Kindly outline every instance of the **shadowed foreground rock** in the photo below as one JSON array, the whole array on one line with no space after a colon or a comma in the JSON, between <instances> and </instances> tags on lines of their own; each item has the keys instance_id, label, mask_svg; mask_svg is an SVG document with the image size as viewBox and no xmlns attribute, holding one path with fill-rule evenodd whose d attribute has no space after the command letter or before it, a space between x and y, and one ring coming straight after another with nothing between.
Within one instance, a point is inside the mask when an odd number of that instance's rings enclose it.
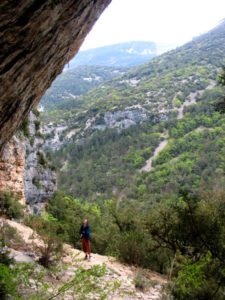
<instances>
[{"instance_id":1,"label":"shadowed foreground rock","mask_svg":"<svg viewBox=\"0 0 225 300\"><path fill-rule=\"evenodd\" d=\"M75 55L87 34L104 9L112 0L25 0L20 2L13 0L1 0L0 7L0 38L1 42L0 53L0 151L5 143L11 138L23 119L40 99L55 78L62 70L65 64Z\"/></svg>"}]
</instances>

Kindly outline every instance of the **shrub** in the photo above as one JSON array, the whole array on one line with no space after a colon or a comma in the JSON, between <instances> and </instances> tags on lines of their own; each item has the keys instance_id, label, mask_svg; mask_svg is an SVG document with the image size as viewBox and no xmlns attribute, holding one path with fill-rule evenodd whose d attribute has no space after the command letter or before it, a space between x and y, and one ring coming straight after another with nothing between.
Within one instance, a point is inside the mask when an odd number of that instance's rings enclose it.
<instances>
[{"instance_id":1,"label":"shrub","mask_svg":"<svg viewBox=\"0 0 225 300\"><path fill-rule=\"evenodd\" d=\"M198 196L191 196L185 195L185 192L180 192L183 197L176 199L171 199L160 204L155 210L151 217L152 219L149 225L150 231L153 237L160 248L164 247L177 254L179 254L176 259L176 265L172 273L172 280L176 283L172 291L176 299L223 299L225 290L224 288L225 284L224 243L224 222L225 218L224 211L224 190L217 189L209 192L208 191L200 192Z\"/></svg>"},{"instance_id":2,"label":"shrub","mask_svg":"<svg viewBox=\"0 0 225 300\"><path fill-rule=\"evenodd\" d=\"M18 219L22 218L24 215L24 206L22 205L21 204L18 199L13 193L9 192L3 192L1 193L0 194L0 216L5 216L11 219L13 218Z\"/></svg>"},{"instance_id":3,"label":"shrub","mask_svg":"<svg viewBox=\"0 0 225 300\"><path fill-rule=\"evenodd\" d=\"M4 243L4 244L11 248L15 249L19 248L24 245L24 242L22 238L15 228L12 227L7 224L2 222L0 225L0 240L5 242Z\"/></svg>"},{"instance_id":4,"label":"shrub","mask_svg":"<svg viewBox=\"0 0 225 300\"><path fill-rule=\"evenodd\" d=\"M181 107L181 100L177 98L176 97L173 101L174 106L178 108Z\"/></svg>"},{"instance_id":5,"label":"shrub","mask_svg":"<svg viewBox=\"0 0 225 300\"><path fill-rule=\"evenodd\" d=\"M23 133L25 137L29 137L30 136L29 123L29 119L27 116L23 121L20 128Z\"/></svg>"},{"instance_id":6,"label":"shrub","mask_svg":"<svg viewBox=\"0 0 225 300\"><path fill-rule=\"evenodd\" d=\"M53 235L49 234L46 233L41 235L41 238L43 242L43 245L35 246L36 249L38 254L40 255L39 262L41 265L47 268L48 268L52 265L57 261L58 261L61 256L63 248L62 246L62 242L55 236L51 236Z\"/></svg>"},{"instance_id":7,"label":"shrub","mask_svg":"<svg viewBox=\"0 0 225 300\"><path fill-rule=\"evenodd\" d=\"M16 286L17 288L16 281L12 278L14 278L14 275L10 267L14 261L10 256L10 252L6 244L5 240L5 236L3 231L5 228L4 229L4 224L1 224L0 231L0 299L5 300L3 299L8 299L9 296L12 296L16 294Z\"/></svg>"},{"instance_id":8,"label":"shrub","mask_svg":"<svg viewBox=\"0 0 225 300\"><path fill-rule=\"evenodd\" d=\"M10 269L7 265L0 263L0 299L4 300L5 299L18 299L17 294L17 283L15 279L14 280L14 275L13 270ZM16 298L13 297L15 296ZM12 297L14 298L11 298Z\"/></svg>"},{"instance_id":9,"label":"shrub","mask_svg":"<svg viewBox=\"0 0 225 300\"><path fill-rule=\"evenodd\" d=\"M175 297L175 299L187 300L196 299L224 299L224 291L225 293L224 284L224 268L213 259L211 253L207 253L206 255L201 257L198 261L194 261L190 258L182 257L180 258L178 274L174 280L174 286L172 289L172 293ZM223 279L219 283L215 281L217 276Z\"/></svg>"},{"instance_id":10,"label":"shrub","mask_svg":"<svg viewBox=\"0 0 225 300\"><path fill-rule=\"evenodd\" d=\"M32 111L35 116L38 117L40 116L40 112L37 108L33 108Z\"/></svg>"},{"instance_id":11,"label":"shrub","mask_svg":"<svg viewBox=\"0 0 225 300\"><path fill-rule=\"evenodd\" d=\"M35 120L34 123L35 127L35 131L39 131L40 129L40 120Z\"/></svg>"},{"instance_id":12,"label":"shrub","mask_svg":"<svg viewBox=\"0 0 225 300\"><path fill-rule=\"evenodd\" d=\"M37 232L40 237L40 239L43 241L39 244L34 244L34 251L38 254L39 258L39 263L45 267L48 268L52 265L57 261L58 261L62 253L63 247L61 239L57 236L58 225L54 218L50 219L52 218L43 219L43 217L38 217L34 216L25 221L30 226Z\"/></svg>"},{"instance_id":13,"label":"shrub","mask_svg":"<svg viewBox=\"0 0 225 300\"><path fill-rule=\"evenodd\" d=\"M143 292L144 292L150 288L152 284L152 283L146 276L145 272L140 270L141 271L139 271L135 274L134 281L135 288L142 291Z\"/></svg>"},{"instance_id":14,"label":"shrub","mask_svg":"<svg viewBox=\"0 0 225 300\"><path fill-rule=\"evenodd\" d=\"M147 240L146 240L144 235L140 232L130 231L132 232L126 232L122 234L121 235L120 240L118 245L119 257L121 260L127 263L135 265L144 266L146 259L148 251Z\"/></svg>"},{"instance_id":15,"label":"shrub","mask_svg":"<svg viewBox=\"0 0 225 300\"><path fill-rule=\"evenodd\" d=\"M37 154L38 154L38 160L39 164L40 164L44 167L46 167L48 163L46 158L44 154L45 153L43 153L39 151Z\"/></svg>"},{"instance_id":16,"label":"shrub","mask_svg":"<svg viewBox=\"0 0 225 300\"><path fill-rule=\"evenodd\" d=\"M3 265L9 266L13 263L13 259L10 257L10 253L7 246L6 246L5 242L1 237L0 240L0 264L5 264Z\"/></svg>"},{"instance_id":17,"label":"shrub","mask_svg":"<svg viewBox=\"0 0 225 300\"><path fill-rule=\"evenodd\" d=\"M32 180L32 184L36 186L38 188L36 189L41 189L42 186L40 181L37 177L33 177Z\"/></svg>"}]
</instances>

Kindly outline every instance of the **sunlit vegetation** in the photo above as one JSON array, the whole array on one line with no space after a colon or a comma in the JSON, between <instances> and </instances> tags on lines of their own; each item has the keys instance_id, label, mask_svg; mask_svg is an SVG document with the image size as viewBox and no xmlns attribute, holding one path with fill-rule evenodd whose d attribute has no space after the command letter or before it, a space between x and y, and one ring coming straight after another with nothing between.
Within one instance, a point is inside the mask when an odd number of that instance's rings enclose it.
<instances>
[{"instance_id":1,"label":"sunlit vegetation","mask_svg":"<svg viewBox=\"0 0 225 300\"><path fill-rule=\"evenodd\" d=\"M92 238L93 250L99 253L113 255L119 258L123 262L149 268L168 275L170 282L170 293L177 299L223 299L225 282L224 246L225 221L224 217L225 151L225 116L214 105L221 102L224 96L224 74L222 68L225 50L225 22L215 30L194 40L182 47L154 59L150 63L137 67L78 98L68 100L67 105L44 115L45 122L52 121L56 124L62 122L70 128L80 128L80 131L57 151L48 151L47 156L56 167L58 178L58 186L60 190L50 202L47 211L57 225L57 230L62 239L77 246L79 239L78 227L83 217L89 217L92 228ZM98 126L103 121L105 112L123 110L135 104L139 104L153 115L157 115L161 110L174 112L156 121L150 118L126 129L120 130L109 128L100 131L95 129L84 130L86 121L91 118L96 118ZM160 141L169 140L166 146L153 160L150 172L141 172L147 161L153 154ZM178 111L186 101L193 99L192 104L184 107L182 118L177 118ZM62 141L66 132L61 135ZM143 284L137 279L139 285Z\"/></svg>"}]
</instances>

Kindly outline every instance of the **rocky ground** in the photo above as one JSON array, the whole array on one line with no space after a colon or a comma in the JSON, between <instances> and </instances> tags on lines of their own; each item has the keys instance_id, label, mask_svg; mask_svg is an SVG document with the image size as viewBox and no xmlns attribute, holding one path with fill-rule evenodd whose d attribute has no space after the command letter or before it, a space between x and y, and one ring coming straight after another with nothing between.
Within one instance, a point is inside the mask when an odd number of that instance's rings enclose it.
<instances>
[{"instance_id":1,"label":"rocky ground","mask_svg":"<svg viewBox=\"0 0 225 300\"><path fill-rule=\"evenodd\" d=\"M100 288L105 289L107 294L106 299L115 300L134 300L132 299L158 300L163 298L163 289L167 281L163 276L149 270L140 270L133 266L126 265L119 262L114 258L96 254L92 254L91 261L84 261L84 254L80 251L71 247L71 246L64 244L63 254L57 267L57 275L52 274L45 279L50 282L56 288L60 287L65 284L70 284L78 274L77 271L81 269L86 273L94 268L103 267L105 272L103 277L101 279ZM32 229L22 224L13 221L7 220L8 226L15 228L25 244L23 247L15 247L18 249L11 249L11 254L17 263L35 263L38 258L37 254L31 251L33 245L40 245L43 243L38 236L34 233ZM53 298L56 299L79 299L74 294L75 289L67 291L63 296L59 295ZM145 277L145 286L142 290L135 287L135 279L138 274ZM97 296L89 299L104 299ZM29 299L29 297L24 297L24 299Z\"/></svg>"}]
</instances>

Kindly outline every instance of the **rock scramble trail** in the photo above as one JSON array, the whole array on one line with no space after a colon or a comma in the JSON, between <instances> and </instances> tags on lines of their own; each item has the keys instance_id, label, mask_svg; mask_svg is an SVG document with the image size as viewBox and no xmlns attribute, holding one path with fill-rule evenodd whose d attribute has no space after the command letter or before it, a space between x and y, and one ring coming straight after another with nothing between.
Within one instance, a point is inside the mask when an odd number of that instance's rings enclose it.
<instances>
[{"instance_id":1,"label":"rock scramble trail","mask_svg":"<svg viewBox=\"0 0 225 300\"><path fill-rule=\"evenodd\" d=\"M64 244L63 249L63 253L60 262L61 269L60 272L60 278L54 280L54 284L57 286L70 282L74 277L78 269L82 267L85 272L96 266L104 266L105 270L104 278L101 278L103 285L101 286L109 286L116 283L115 288L107 295L106 299L115 300L131 300L135 299L152 300L157 300L162 299L164 286L166 285L167 281L165 277L155 272L148 270L141 270L138 268L133 266L129 266L117 261L115 258L92 253L91 261L84 260L84 255L82 251L75 249L69 245ZM28 263L35 263L38 259L37 254L32 252L32 245L41 245L43 242L31 228L11 220L4 220L0 219L1 222L6 222L9 226L14 228L22 238L24 243L24 247L14 249L10 249L12 255L17 263L27 262ZM144 290L140 290L135 287L135 277L139 271L144 271L145 276L148 280L148 287ZM69 290L63 297L58 296L53 299L64 300L68 300L77 299ZM101 299L97 297L96 299Z\"/></svg>"},{"instance_id":2,"label":"rock scramble trail","mask_svg":"<svg viewBox=\"0 0 225 300\"><path fill-rule=\"evenodd\" d=\"M209 85L207 86L205 90L197 90L196 92L191 92L187 98L182 105L178 108L173 108L173 110L177 111L177 118L178 120L183 119L185 115L184 111L187 107L191 105L195 105L197 102L197 95L201 96L204 92L206 90L209 90L216 86L216 82L212 80L211 80ZM156 148L153 154L146 162L144 166L145 167L142 167L140 171L143 172L150 172L153 168L153 160L157 157L160 152L164 150L167 145L169 141L169 133L168 131L161 135L164 139L159 144ZM174 100L175 100L177 96L180 93L178 93L174 96Z\"/></svg>"}]
</instances>

